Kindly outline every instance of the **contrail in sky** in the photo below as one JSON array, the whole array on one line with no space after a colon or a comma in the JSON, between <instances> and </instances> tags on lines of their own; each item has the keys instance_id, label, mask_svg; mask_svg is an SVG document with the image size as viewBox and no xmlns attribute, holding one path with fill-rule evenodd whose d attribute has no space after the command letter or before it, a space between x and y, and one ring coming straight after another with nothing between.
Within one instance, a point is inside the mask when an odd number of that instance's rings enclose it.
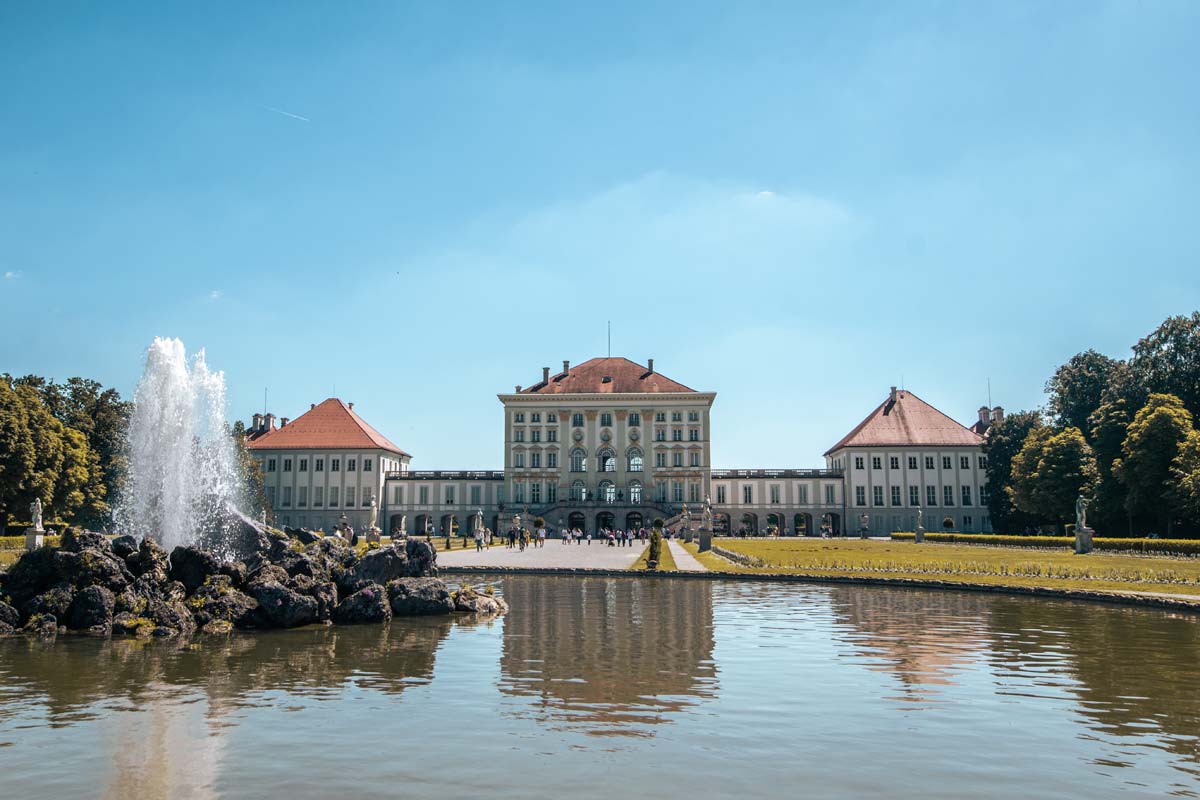
<instances>
[{"instance_id":1,"label":"contrail in sky","mask_svg":"<svg viewBox=\"0 0 1200 800\"><path fill-rule=\"evenodd\" d=\"M305 117L276 108L263 105L262 108L288 117L307 122L312 121Z\"/></svg>"}]
</instances>

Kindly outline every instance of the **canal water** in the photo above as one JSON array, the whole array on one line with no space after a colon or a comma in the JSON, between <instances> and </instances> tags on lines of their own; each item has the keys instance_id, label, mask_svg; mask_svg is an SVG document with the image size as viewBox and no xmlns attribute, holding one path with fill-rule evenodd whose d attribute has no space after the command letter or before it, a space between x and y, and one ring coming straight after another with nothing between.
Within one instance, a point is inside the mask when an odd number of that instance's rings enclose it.
<instances>
[{"instance_id":1,"label":"canal water","mask_svg":"<svg viewBox=\"0 0 1200 800\"><path fill-rule=\"evenodd\" d=\"M386 626L319 628L171 642L60 637L56 642L0 639L0 784L6 797L205 797L364 798L387 797L579 798L682 797L1195 797L1200 788L1200 617L1161 611L967 593L680 580L515 576L491 581L513 606L510 615L493 621L397 620Z\"/></svg>"}]
</instances>

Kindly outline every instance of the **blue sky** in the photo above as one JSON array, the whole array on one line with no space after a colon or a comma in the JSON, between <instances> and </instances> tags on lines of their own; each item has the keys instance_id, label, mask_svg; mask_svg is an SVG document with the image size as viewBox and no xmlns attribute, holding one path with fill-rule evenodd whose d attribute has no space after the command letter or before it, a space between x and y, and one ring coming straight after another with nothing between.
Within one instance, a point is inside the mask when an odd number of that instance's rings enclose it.
<instances>
[{"instance_id":1,"label":"blue sky","mask_svg":"<svg viewBox=\"0 0 1200 800\"><path fill-rule=\"evenodd\" d=\"M1041 3L691 3L0 4L0 372L90 376L130 393L154 335L178 336L228 375L231 415L244 418L262 407L264 386L275 414L293 416L336 391L426 468L481 468L501 465L501 410L494 394L536 381L543 367L605 354L605 321L613 321L613 350L718 397L714 411L714 465L728 467L821 466L821 454L900 382L966 424L988 396L1011 410L1043 404L1043 384L1056 365L1088 346L1118 357L1166 316L1200 308L1196 187L1200 185L1200 5L1191 2Z\"/></svg>"}]
</instances>

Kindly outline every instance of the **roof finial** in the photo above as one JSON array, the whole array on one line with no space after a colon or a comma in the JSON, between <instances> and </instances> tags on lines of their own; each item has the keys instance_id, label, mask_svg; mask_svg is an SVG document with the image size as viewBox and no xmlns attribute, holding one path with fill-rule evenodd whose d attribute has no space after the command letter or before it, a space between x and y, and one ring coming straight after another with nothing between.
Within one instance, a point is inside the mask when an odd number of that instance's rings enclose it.
<instances>
[{"instance_id":1,"label":"roof finial","mask_svg":"<svg viewBox=\"0 0 1200 800\"><path fill-rule=\"evenodd\" d=\"M607 332L608 344L607 348L608 352L608 357L612 358L611 357L611 321L607 321Z\"/></svg>"}]
</instances>

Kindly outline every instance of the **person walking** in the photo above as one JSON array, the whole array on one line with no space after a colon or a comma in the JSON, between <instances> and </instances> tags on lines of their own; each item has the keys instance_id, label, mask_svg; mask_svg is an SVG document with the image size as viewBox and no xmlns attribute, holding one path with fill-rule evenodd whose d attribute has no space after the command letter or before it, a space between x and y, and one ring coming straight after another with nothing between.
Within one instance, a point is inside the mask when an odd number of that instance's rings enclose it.
<instances>
[{"instance_id":1,"label":"person walking","mask_svg":"<svg viewBox=\"0 0 1200 800\"><path fill-rule=\"evenodd\" d=\"M482 552L484 548L484 530L481 528L476 528L474 536L477 552Z\"/></svg>"}]
</instances>

